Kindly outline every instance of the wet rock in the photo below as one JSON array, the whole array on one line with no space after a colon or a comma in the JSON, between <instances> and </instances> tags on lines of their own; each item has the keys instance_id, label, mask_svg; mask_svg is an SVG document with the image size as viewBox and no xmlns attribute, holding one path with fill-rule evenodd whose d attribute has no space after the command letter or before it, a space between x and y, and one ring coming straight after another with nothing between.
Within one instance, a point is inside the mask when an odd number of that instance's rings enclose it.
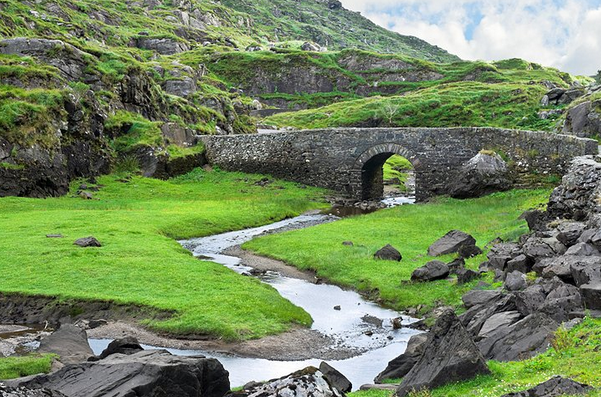
<instances>
[{"instance_id":1,"label":"wet rock","mask_svg":"<svg viewBox=\"0 0 601 397\"><path fill-rule=\"evenodd\" d=\"M308 367L284 377L267 382L241 391L239 395L247 397L275 397L284 396L307 397L342 397L343 393L331 384L322 372L314 367Z\"/></svg>"},{"instance_id":2,"label":"wet rock","mask_svg":"<svg viewBox=\"0 0 601 397\"><path fill-rule=\"evenodd\" d=\"M135 337L128 336L128 337L113 340L101 353L98 357L98 359L103 359L113 354L118 354L116 353L127 355L136 353L140 351L144 350Z\"/></svg>"},{"instance_id":3,"label":"wet rock","mask_svg":"<svg viewBox=\"0 0 601 397\"><path fill-rule=\"evenodd\" d=\"M502 361L514 361L529 358L545 351L549 346L549 341L551 336L560 325L545 314L537 312L528 316L521 320L513 324L499 327L485 338L478 342L478 346L483 356L487 359Z\"/></svg>"},{"instance_id":4,"label":"wet rock","mask_svg":"<svg viewBox=\"0 0 601 397\"><path fill-rule=\"evenodd\" d=\"M428 249L428 255L433 256L439 256L451 253L457 253L461 247L465 245L471 246L475 245L476 241L471 235L458 230L452 230L432 244Z\"/></svg>"},{"instance_id":5,"label":"wet rock","mask_svg":"<svg viewBox=\"0 0 601 397\"><path fill-rule=\"evenodd\" d=\"M324 361L322 361L319 366L319 370L323 375L330 385L335 388L344 393L350 392L352 389L352 384L344 375Z\"/></svg>"},{"instance_id":6,"label":"wet rock","mask_svg":"<svg viewBox=\"0 0 601 397\"><path fill-rule=\"evenodd\" d=\"M387 245L378 250L374 255L374 258L377 259L387 260L400 261L402 260L402 256L400 252L390 244L387 244Z\"/></svg>"},{"instance_id":7,"label":"wet rock","mask_svg":"<svg viewBox=\"0 0 601 397\"><path fill-rule=\"evenodd\" d=\"M422 281L424 282L437 280L446 278L450 275L450 270L448 266L442 261L430 261L423 266L414 270L412 273L411 278L412 281Z\"/></svg>"},{"instance_id":8,"label":"wet rock","mask_svg":"<svg viewBox=\"0 0 601 397\"><path fill-rule=\"evenodd\" d=\"M420 334L414 335L408 341L406 349L404 353L390 361L384 370L374 378L374 383L380 383L388 379L396 379L404 377L410 371L420 358L425 348L428 337L428 333L424 333Z\"/></svg>"},{"instance_id":9,"label":"wet rock","mask_svg":"<svg viewBox=\"0 0 601 397\"><path fill-rule=\"evenodd\" d=\"M525 391L506 394L501 397L558 397L568 395L572 396L579 395L583 395L593 390L591 386L574 381L570 379L559 376L555 376L549 380Z\"/></svg>"},{"instance_id":10,"label":"wet rock","mask_svg":"<svg viewBox=\"0 0 601 397\"><path fill-rule=\"evenodd\" d=\"M339 311L341 310L341 306L339 305L337 305L333 307L333 309Z\"/></svg>"},{"instance_id":11,"label":"wet rock","mask_svg":"<svg viewBox=\"0 0 601 397\"><path fill-rule=\"evenodd\" d=\"M405 376L396 393L400 397L405 396L413 390L420 390L424 388L432 389L450 382L470 379L477 375L490 373L484 359L468 333L452 310L447 310L438 318L429 335L422 355L410 372Z\"/></svg>"},{"instance_id":12,"label":"wet rock","mask_svg":"<svg viewBox=\"0 0 601 397\"><path fill-rule=\"evenodd\" d=\"M70 397L90 397L113 396L117 397L134 396L147 397L163 395L168 391L168 395L186 397L196 397L200 395L208 397L223 397L230 389L228 373L216 359L174 356L162 349L152 351L143 351L130 355L115 354L99 361L68 365L56 372L46 375L40 375L31 379L12 381L10 386L44 387L59 391Z\"/></svg>"},{"instance_id":13,"label":"wet rock","mask_svg":"<svg viewBox=\"0 0 601 397\"><path fill-rule=\"evenodd\" d=\"M88 237L77 239L74 243L74 245L77 245L81 247L100 247L102 246L100 242L94 237L90 236Z\"/></svg>"},{"instance_id":14,"label":"wet rock","mask_svg":"<svg viewBox=\"0 0 601 397\"><path fill-rule=\"evenodd\" d=\"M365 323L373 325L377 327L382 327L383 323L383 320L374 316L368 315L368 314L361 317L361 320Z\"/></svg>"},{"instance_id":15,"label":"wet rock","mask_svg":"<svg viewBox=\"0 0 601 397\"><path fill-rule=\"evenodd\" d=\"M86 332L82 329L74 325L68 324L64 324L56 331L47 337L42 339L38 351L41 353L52 353L60 356L60 361L64 364L71 364L85 361L90 357L94 355L92 350L89 345Z\"/></svg>"},{"instance_id":16,"label":"wet rock","mask_svg":"<svg viewBox=\"0 0 601 397\"><path fill-rule=\"evenodd\" d=\"M524 289L528 286L525 274L518 271L514 271L507 274L504 284L505 289L509 291L519 291Z\"/></svg>"},{"instance_id":17,"label":"wet rock","mask_svg":"<svg viewBox=\"0 0 601 397\"><path fill-rule=\"evenodd\" d=\"M450 183L452 187L449 193L453 198L463 198L478 197L498 191L508 190L513 185L509 177L507 164L499 155L493 152L481 152L472 158L465 164L461 168L457 175Z\"/></svg>"}]
</instances>

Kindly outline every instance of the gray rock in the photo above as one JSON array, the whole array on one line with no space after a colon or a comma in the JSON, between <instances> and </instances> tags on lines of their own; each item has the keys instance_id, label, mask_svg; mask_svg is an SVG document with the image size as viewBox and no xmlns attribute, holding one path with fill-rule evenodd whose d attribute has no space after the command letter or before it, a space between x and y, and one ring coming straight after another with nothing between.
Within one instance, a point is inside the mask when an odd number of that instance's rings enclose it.
<instances>
[{"instance_id":1,"label":"gray rock","mask_svg":"<svg viewBox=\"0 0 601 397\"><path fill-rule=\"evenodd\" d=\"M74 325L68 324L64 324L56 331L47 337L41 340L38 351L41 353L52 353L60 356L60 361L64 364L68 364L79 363L85 361L94 354L89 345L86 332L82 329Z\"/></svg>"},{"instance_id":2,"label":"gray rock","mask_svg":"<svg viewBox=\"0 0 601 397\"><path fill-rule=\"evenodd\" d=\"M569 320L571 312L582 310L583 307L581 294L578 288L569 284L562 284L549 293L545 300L544 304L540 307L540 311L546 314L557 322L561 323Z\"/></svg>"},{"instance_id":3,"label":"gray rock","mask_svg":"<svg viewBox=\"0 0 601 397\"><path fill-rule=\"evenodd\" d=\"M456 271L457 277L457 283L460 284L464 284L469 282L475 279L480 277L479 273L469 269L468 269L463 268Z\"/></svg>"},{"instance_id":4,"label":"gray rock","mask_svg":"<svg viewBox=\"0 0 601 397\"><path fill-rule=\"evenodd\" d=\"M462 296L462 300L465 307L469 309L474 306L481 305L493 300L497 299L501 297L501 291L497 290L471 290Z\"/></svg>"},{"instance_id":5,"label":"gray rock","mask_svg":"<svg viewBox=\"0 0 601 397\"><path fill-rule=\"evenodd\" d=\"M136 353L140 351L144 350L135 337L131 336L113 340L101 353L98 357L99 359L103 359L113 354L118 354L116 353L127 355Z\"/></svg>"},{"instance_id":6,"label":"gray rock","mask_svg":"<svg viewBox=\"0 0 601 397\"><path fill-rule=\"evenodd\" d=\"M344 375L334 368L327 363L322 361L320 364L319 369L325 378L331 386L335 388L344 393L350 392L352 389L352 383Z\"/></svg>"},{"instance_id":7,"label":"gray rock","mask_svg":"<svg viewBox=\"0 0 601 397\"><path fill-rule=\"evenodd\" d=\"M482 254L482 250L478 247L475 245L471 245L465 244L467 245L463 245L459 248L458 253L459 257L464 258L471 258L479 255Z\"/></svg>"},{"instance_id":8,"label":"gray rock","mask_svg":"<svg viewBox=\"0 0 601 397\"><path fill-rule=\"evenodd\" d=\"M468 245L472 246L475 245L476 241L472 236L468 234L458 230L451 230L444 236L439 239L431 245L428 249L428 255L433 256L439 256L451 253L456 253L464 245Z\"/></svg>"},{"instance_id":9,"label":"gray rock","mask_svg":"<svg viewBox=\"0 0 601 397\"><path fill-rule=\"evenodd\" d=\"M412 281L424 281L424 282L437 280L447 278L450 273L450 269L444 262L435 260L428 262L423 266L414 270L412 273L411 278Z\"/></svg>"},{"instance_id":10,"label":"gray rock","mask_svg":"<svg viewBox=\"0 0 601 397\"><path fill-rule=\"evenodd\" d=\"M284 377L266 382L261 384L256 384L240 392L239 395L250 397L281 397L285 396L304 397L342 397L343 393L331 384L322 372L314 367L308 367Z\"/></svg>"},{"instance_id":11,"label":"gray rock","mask_svg":"<svg viewBox=\"0 0 601 397\"><path fill-rule=\"evenodd\" d=\"M523 290L527 288L527 280L525 274L518 271L514 271L507 274L504 285L505 289L509 291L518 291Z\"/></svg>"},{"instance_id":12,"label":"gray rock","mask_svg":"<svg viewBox=\"0 0 601 397\"><path fill-rule=\"evenodd\" d=\"M573 279L573 283L578 287L594 281L601 281L601 257L579 257L578 260L573 260L570 264L571 278Z\"/></svg>"},{"instance_id":13,"label":"gray rock","mask_svg":"<svg viewBox=\"0 0 601 397\"><path fill-rule=\"evenodd\" d=\"M132 396L149 397L163 395L168 391L168 395L186 397L196 397L200 395L204 397L222 397L230 390L228 373L216 359L174 356L162 349L152 351L143 351L130 355L115 354L99 361L68 365L56 372L46 375L40 375L25 381L13 381L10 386L44 387L59 391L70 397L100 397L104 396L123 397Z\"/></svg>"},{"instance_id":14,"label":"gray rock","mask_svg":"<svg viewBox=\"0 0 601 397\"><path fill-rule=\"evenodd\" d=\"M478 342L478 346L483 356L487 359L502 361L514 361L529 358L545 351L549 346L549 341L550 337L560 325L544 313L534 313L513 324L499 327L485 338Z\"/></svg>"},{"instance_id":15,"label":"gray rock","mask_svg":"<svg viewBox=\"0 0 601 397\"><path fill-rule=\"evenodd\" d=\"M403 378L413 367L417 362L421 356L428 340L428 333L420 333L422 334L413 335L409 340L405 352L399 356L390 361L384 370L374 378L374 383L380 383L388 379L394 379Z\"/></svg>"},{"instance_id":16,"label":"gray rock","mask_svg":"<svg viewBox=\"0 0 601 397\"><path fill-rule=\"evenodd\" d=\"M305 42L301 45L301 50L306 51L316 52L320 52L321 51L321 47L315 43Z\"/></svg>"},{"instance_id":17,"label":"gray rock","mask_svg":"<svg viewBox=\"0 0 601 397\"><path fill-rule=\"evenodd\" d=\"M592 245L588 243L577 243L568 249L565 254L567 256L597 256L601 255L599 251Z\"/></svg>"},{"instance_id":18,"label":"gray rock","mask_svg":"<svg viewBox=\"0 0 601 397\"><path fill-rule=\"evenodd\" d=\"M536 265L543 268L541 273L542 277L550 279L555 277L559 277L561 279L565 281L571 281L572 276L570 266L571 262L575 260L575 257L561 256L559 257L549 258L540 262L540 263Z\"/></svg>"},{"instance_id":19,"label":"gray rock","mask_svg":"<svg viewBox=\"0 0 601 397\"><path fill-rule=\"evenodd\" d=\"M478 335L479 338L484 338L488 336L501 326L507 326L513 324L522 318L521 312L516 311L508 311L506 312L496 313L486 320L479 332Z\"/></svg>"},{"instance_id":20,"label":"gray rock","mask_svg":"<svg viewBox=\"0 0 601 397\"><path fill-rule=\"evenodd\" d=\"M518 271L523 273L527 273L531 271L533 263L531 259L523 254L521 254L516 257L508 261L506 265L506 271L509 272Z\"/></svg>"},{"instance_id":21,"label":"gray rock","mask_svg":"<svg viewBox=\"0 0 601 397\"><path fill-rule=\"evenodd\" d=\"M452 382L470 379L477 375L490 373L485 361L468 333L452 310L447 310L439 316L428 337L422 356L411 370L403 379L397 390L396 395L400 397L406 396L411 390L431 389Z\"/></svg>"},{"instance_id":22,"label":"gray rock","mask_svg":"<svg viewBox=\"0 0 601 397\"><path fill-rule=\"evenodd\" d=\"M567 248L554 237L545 238L532 236L528 238L523 247L524 254L532 258L538 259L539 258L554 257L552 256L560 255L566 252Z\"/></svg>"},{"instance_id":23,"label":"gray rock","mask_svg":"<svg viewBox=\"0 0 601 397\"><path fill-rule=\"evenodd\" d=\"M504 312L517 310L515 302L515 298L511 293L506 295L502 295L495 299L487 302L481 305L472 307L460 316L462 322L468 331L474 336L478 335L483 325L489 318L495 314Z\"/></svg>"},{"instance_id":24,"label":"gray rock","mask_svg":"<svg viewBox=\"0 0 601 397\"><path fill-rule=\"evenodd\" d=\"M601 281L595 281L590 283L586 284L580 286L580 290L582 295L584 306L589 310L601 310Z\"/></svg>"},{"instance_id":25,"label":"gray rock","mask_svg":"<svg viewBox=\"0 0 601 397\"><path fill-rule=\"evenodd\" d=\"M166 93L177 96L182 97L187 97L193 94L197 91L197 85L195 80L189 77L184 77L180 79L168 80L163 84L163 88Z\"/></svg>"},{"instance_id":26,"label":"gray rock","mask_svg":"<svg viewBox=\"0 0 601 397\"><path fill-rule=\"evenodd\" d=\"M586 228L586 225L582 222L563 222L556 228L559 232L556 238L563 244L568 247L570 247L576 243Z\"/></svg>"},{"instance_id":27,"label":"gray rock","mask_svg":"<svg viewBox=\"0 0 601 397\"><path fill-rule=\"evenodd\" d=\"M489 268L504 271L507 264L510 260L520 255L521 251L520 247L514 243L501 243L493 246L487 255L489 263Z\"/></svg>"},{"instance_id":28,"label":"gray rock","mask_svg":"<svg viewBox=\"0 0 601 397\"><path fill-rule=\"evenodd\" d=\"M378 250L374 255L374 258L377 259L387 260L400 261L402 260L402 256L400 252L390 244L387 244L387 245Z\"/></svg>"},{"instance_id":29,"label":"gray rock","mask_svg":"<svg viewBox=\"0 0 601 397\"><path fill-rule=\"evenodd\" d=\"M540 310L544 303L547 295L547 293L542 285L536 284L528 287L522 291L518 291L513 293L515 300L516 309L524 316L531 314Z\"/></svg>"},{"instance_id":30,"label":"gray rock","mask_svg":"<svg viewBox=\"0 0 601 397\"><path fill-rule=\"evenodd\" d=\"M559 397L568 395L572 396L579 395L583 395L593 390L591 386L584 384L565 378L559 376L555 376L549 380L525 391L506 394L501 397Z\"/></svg>"},{"instance_id":31,"label":"gray rock","mask_svg":"<svg viewBox=\"0 0 601 397\"><path fill-rule=\"evenodd\" d=\"M0 384L0 396L5 397L65 397L65 395L57 391L52 390L44 388L40 388L18 387L8 387L1 383Z\"/></svg>"},{"instance_id":32,"label":"gray rock","mask_svg":"<svg viewBox=\"0 0 601 397\"><path fill-rule=\"evenodd\" d=\"M453 186L450 190L450 195L455 198L461 198L478 197L498 191L508 190L512 185L511 180L509 179L507 163L496 153L481 152L479 153L462 166L456 177L449 183Z\"/></svg>"},{"instance_id":33,"label":"gray rock","mask_svg":"<svg viewBox=\"0 0 601 397\"><path fill-rule=\"evenodd\" d=\"M88 237L77 239L74 243L74 245L77 245L81 247L100 247L102 246L100 242L94 237L90 236Z\"/></svg>"},{"instance_id":34,"label":"gray rock","mask_svg":"<svg viewBox=\"0 0 601 397\"><path fill-rule=\"evenodd\" d=\"M181 52L188 51L190 48L186 43L178 41L174 39L166 38L150 38L141 36L136 41L136 47L143 49L152 50L162 55L173 55Z\"/></svg>"}]
</instances>

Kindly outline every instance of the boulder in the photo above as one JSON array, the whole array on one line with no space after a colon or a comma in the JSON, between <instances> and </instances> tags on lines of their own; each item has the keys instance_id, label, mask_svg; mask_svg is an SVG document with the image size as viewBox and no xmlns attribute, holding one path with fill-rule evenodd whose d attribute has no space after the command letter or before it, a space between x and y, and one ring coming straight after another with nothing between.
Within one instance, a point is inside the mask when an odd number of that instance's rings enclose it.
<instances>
[{"instance_id":1,"label":"boulder","mask_svg":"<svg viewBox=\"0 0 601 397\"><path fill-rule=\"evenodd\" d=\"M88 237L77 239L74 243L74 245L77 245L81 247L100 247L102 246L100 242L94 237L90 236Z\"/></svg>"},{"instance_id":2,"label":"boulder","mask_svg":"<svg viewBox=\"0 0 601 397\"><path fill-rule=\"evenodd\" d=\"M501 243L493 246L487 255L488 260L489 264L489 268L493 269L497 269L503 271L510 260L520 255L521 251L520 247L515 243Z\"/></svg>"},{"instance_id":3,"label":"boulder","mask_svg":"<svg viewBox=\"0 0 601 397\"><path fill-rule=\"evenodd\" d=\"M335 388L344 393L350 392L352 389L352 383L344 375L334 368L327 363L322 361L319 366L319 370L323 375L330 385Z\"/></svg>"},{"instance_id":4,"label":"boulder","mask_svg":"<svg viewBox=\"0 0 601 397\"><path fill-rule=\"evenodd\" d=\"M535 259L552 257L566 253L567 248L554 237L540 237L533 235L527 239L523 247L523 253L529 257Z\"/></svg>"},{"instance_id":5,"label":"boulder","mask_svg":"<svg viewBox=\"0 0 601 397\"><path fill-rule=\"evenodd\" d=\"M590 283L586 284L580 286L580 290L582 295L584 306L589 310L601 310L601 281L595 281Z\"/></svg>"},{"instance_id":6,"label":"boulder","mask_svg":"<svg viewBox=\"0 0 601 397\"><path fill-rule=\"evenodd\" d=\"M305 42L301 45L301 50L306 51L316 52L320 52L321 51L321 47L315 43Z\"/></svg>"},{"instance_id":7,"label":"boulder","mask_svg":"<svg viewBox=\"0 0 601 397\"><path fill-rule=\"evenodd\" d=\"M479 255L482 254L482 250L478 247L475 245L471 245L467 244L461 246L458 251L458 254L460 258L471 258Z\"/></svg>"},{"instance_id":8,"label":"boulder","mask_svg":"<svg viewBox=\"0 0 601 397\"><path fill-rule=\"evenodd\" d=\"M507 165L503 159L497 154L493 152L480 152L461 167L455 178L450 183L452 187L449 193L453 198L463 198L478 197L498 191L508 190L512 185L509 175Z\"/></svg>"},{"instance_id":9,"label":"boulder","mask_svg":"<svg viewBox=\"0 0 601 397\"><path fill-rule=\"evenodd\" d=\"M559 397L568 395L572 396L579 395L584 395L593 390L591 386L574 381L570 379L559 376L555 376L549 380L525 391L506 394L501 397Z\"/></svg>"},{"instance_id":10,"label":"boulder","mask_svg":"<svg viewBox=\"0 0 601 397\"><path fill-rule=\"evenodd\" d=\"M592 245L588 243L580 242L582 243L577 243L569 248L568 249L565 254L567 256L600 256L601 254L597 248Z\"/></svg>"},{"instance_id":11,"label":"boulder","mask_svg":"<svg viewBox=\"0 0 601 397\"><path fill-rule=\"evenodd\" d=\"M118 354L116 353L127 355L136 353L140 351L144 350L135 337L128 336L123 338L113 340L101 353L98 357L99 359L103 359L113 354Z\"/></svg>"},{"instance_id":12,"label":"boulder","mask_svg":"<svg viewBox=\"0 0 601 397\"><path fill-rule=\"evenodd\" d=\"M412 281L432 281L447 278L450 273L450 269L444 262L440 261L430 261L423 266L414 270L412 273L411 278Z\"/></svg>"},{"instance_id":13,"label":"boulder","mask_svg":"<svg viewBox=\"0 0 601 397\"><path fill-rule=\"evenodd\" d=\"M315 367L308 367L278 379L271 380L265 383L253 384L248 387L245 386L243 391L236 394L248 397L281 397L285 396L304 397L342 397L343 393L331 384L323 373Z\"/></svg>"},{"instance_id":14,"label":"boulder","mask_svg":"<svg viewBox=\"0 0 601 397\"><path fill-rule=\"evenodd\" d=\"M474 336L478 335L483 325L489 318L495 314L504 312L517 310L515 302L515 297L511 294L507 294L505 295L501 295L497 298L489 301L481 305L472 307L460 316L462 322L468 331Z\"/></svg>"},{"instance_id":15,"label":"boulder","mask_svg":"<svg viewBox=\"0 0 601 397\"><path fill-rule=\"evenodd\" d=\"M462 296L462 300L465 307L469 309L474 306L481 305L492 300L497 299L501 297L501 291L497 290L471 290Z\"/></svg>"},{"instance_id":16,"label":"boulder","mask_svg":"<svg viewBox=\"0 0 601 397\"><path fill-rule=\"evenodd\" d=\"M173 55L182 52L187 51L191 48L186 43L169 38L150 38L142 36L136 40L135 45L137 47L143 49L155 51L162 55Z\"/></svg>"},{"instance_id":17,"label":"boulder","mask_svg":"<svg viewBox=\"0 0 601 397\"><path fill-rule=\"evenodd\" d=\"M89 345L86 332L82 329L74 325L68 324L63 324L59 329L47 337L42 339L38 351L41 353L52 353L60 356L60 361L64 364L68 364L79 363L85 361L94 354Z\"/></svg>"},{"instance_id":18,"label":"boulder","mask_svg":"<svg viewBox=\"0 0 601 397\"><path fill-rule=\"evenodd\" d=\"M582 222L563 222L556 228L559 232L556 238L563 244L568 247L574 245L578 240L586 229L586 225Z\"/></svg>"},{"instance_id":19,"label":"boulder","mask_svg":"<svg viewBox=\"0 0 601 397\"><path fill-rule=\"evenodd\" d=\"M570 313L582 310L583 308L582 298L578 288L569 284L562 284L549 293L540 309L541 312L546 314L557 322L560 323L565 322L570 320Z\"/></svg>"},{"instance_id":20,"label":"boulder","mask_svg":"<svg viewBox=\"0 0 601 397\"><path fill-rule=\"evenodd\" d=\"M377 259L387 260L400 261L402 260L402 256L400 252L390 244L387 244L387 245L378 250L374 255L374 258Z\"/></svg>"},{"instance_id":21,"label":"boulder","mask_svg":"<svg viewBox=\"0 0 601 397\"><path fill-rule=\"evenodd\" d=\"M591 137L598 136L601 132L601 114L597 111L597 107L600 101L586 101L575 106L569 108L566 113L566 119L563 128L563 133L574 135L581 137Z\"/></svg>"},{"instance_id":22,"label":"boulder","mask_svg":"<svg viewBox=\"0 0 601 397\"><path fill-rule=\"evenodd\" d=\"M560 325L547 315L542 313L537 312L528 316L521 320L513 324L499 327L482 340L478 341L478 346L482 354L487 360L508 361L515 361L530 358L548 349L550 337Z\"/></svg>"},{"instance_id":23,"label":"boulder","mask_svg":"<svg viewBox=\"0 0 601 397\"><path fill-rule=\"evenodd\" d=\"M468 333L452 310L446 310L438 318L425 343L423 354L415 365L403 379L397 390L396 395L402 397L414 390L420 390L424 388L431 389L452 382L470 379L477 375L490 373L485 361Z\"/></svg>"},{"instance_id":24,"label":"boulder","mask_svg":"<svg viewBox=\"0 0 601 397\"><path fill-rule=\"evenodd\" d=\"M527 288L527 280L525 274L518 271L514 271L507 274L504 284L505 289L509 291L518 291L523 290Z\"/></svg>"},{"instance_id":25,"label":"boulder","mask_svg":"<svg viewBox=\"0 0 601 397\"><path fill-rule=\"evenodd\" d=\"M452 230L432 244L428 249L428 255L433 256L439 256L451 253L457 253L462 246L467 245L471 246L475 245L476 241L471 235L458 230Z\"/></svg>"},{"instance_id":26,"label":"boulder","mask_svg":"<svg viewBox=\"0 0 601 397\"><path fill-rule=\"evenodd\" d=\"M601 258L597 257L581 257L576 260L571 261L570 266L571 277L575 286L580 286L595 281L601 281Z\"/></svg>"},{"instance_id":27,"label":"boulder","mask_svg":"<svg viewBox=\"0 0 601 397\"><path fill-rule=\"evenodd\" d=\"M524 316L531 314L540 310L544 303L546 298L547 294L543 286L536 284L528 287L525 290L516 292L513 293L515 300L516 309Z\"/></svg>"},{"instance_id":28,"label":"boulder","mask_svg":"<svg viewBox=\"0 0 601 397\"><path fill-rule=\"evenodd\" d=\"M508 311L506 312L496 313L486 320L479 332L478 336L480 339L488 336L501 326L505 326L513 324L522 318L522 314L517 311Z\"/></svg>"},{"instance_id":29,"label":"boulder","mask_svg":"<svg viewBox=\"0 0 601 397\"><path fill-rule=\"evenodd\" d=\"M474 271L470 269L460 268L462 269L460 269L456 271L457 277L457 283L460 284L464 284L469 282L479 277L480 277L480 273Z\"/></svg>"},{"instance_id":30,"label":"boulder","mask_svg":"<svg viewBox=\"0 0 601 397\"><path fill-rule=\"evenodd\" d=\"M523 273L527 273L531 271L533 263L531 259L523 254L521 254L516 257L510 260L506 264L506 271L509 272L518 271Z\"/></svg>"},{"instance_id":31,"label":"boulder","mask_svg":"<svg viewBox=\"0 0 601 397\"><path fill-rule=\"evenodd\" d=\"M405 352L399 356L390 361L384 370L374 378L374 383L381 383L385 380L403 378L410 371L420 358L426 345L428 338L428 333L420 333L422 334L413 335L409 340Z\"/></svg>"},{"instance_id":32,"label":"boulder","mask_svg":"<svg viewBox=\"0 0 601 397\"><path fill-rule=\"evenodd\" d=\"M31 379L17 380L10 382L10 386L43 387L58 391L70 397L99 397L103 396L124 397L128 396L150 397L165 395L184 397L223 397L230 389L228 373L217 360L201 357L188 357L174 356L164 350L154 350L152 351L143 351L130 355L115 354L99 361L67 365L58 371L47 375L39 375Z\"/></svg>"}]
</instances>

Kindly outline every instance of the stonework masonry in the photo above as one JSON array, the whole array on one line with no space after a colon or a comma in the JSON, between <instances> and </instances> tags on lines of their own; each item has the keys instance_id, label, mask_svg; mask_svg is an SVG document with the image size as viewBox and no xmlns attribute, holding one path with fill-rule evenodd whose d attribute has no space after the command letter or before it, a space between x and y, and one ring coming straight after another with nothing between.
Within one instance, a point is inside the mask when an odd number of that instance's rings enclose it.
<instances>
[{"instance_id":1,"label":"stonework masonry","mask_svg":"<svg viewBox=\"0 0 601 397\"><path fill-rule=\"evenodd\" d=\"M382 193L382 166L389 156L398 154L410 160L415 170L417 200L423 200L433 196L447 194L454 177L461 166L481 150L491 150L501 155L507 162L511 170L515 186L526 186L534 178L565 174L571 159L577 156L598 153L598 143L593 140L554 133L485 128L344 128L340 129L306 130L289 132L264 133L249 135L223 135L202 137L209 163L226 170L268 174L280 178L329 189L358 200L379 198Z\"/></svg>"}]
</instances>

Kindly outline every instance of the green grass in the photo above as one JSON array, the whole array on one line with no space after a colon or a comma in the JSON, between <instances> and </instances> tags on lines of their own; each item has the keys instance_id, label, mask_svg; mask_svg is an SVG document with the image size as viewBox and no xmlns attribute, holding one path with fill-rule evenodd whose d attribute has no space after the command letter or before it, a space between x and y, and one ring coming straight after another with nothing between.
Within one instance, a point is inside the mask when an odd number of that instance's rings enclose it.
<instances>
[{"instance_id":1,"label":"green grass","mask_svg":"<svg viewBox=\"0 0 601 397\"><path fill-rule=\"evenodd\" d=\"M405 184L408 178L408 171L412 170L413 166L410 161L403 157L398 155L393 155L387 160L383 166L383 178L385 181L395 179L399 181L398 187L401 192L406 190Z\"/></svg>"},{"instance_id":2,"label":"green grass","mask_svg":"<svg viewBox=\"0 0 601 397\"><path fill-rule=\"evenodd\" d=\"M428 246L451 229L458 229L474 235L480 247L497 237L513 238L528 231L525 222L517 219L523 211L547 201L549 190L516 191L497 193L480 199L460 200L439 198L430 203L399 207L363 216L349 218L333 223L302 230L259 238L245 244L244 248L285 261L299 268L315 270L318 276L340 285L350 287L371 294L389 306L399 310L422 305L426 310L440 304L460 305L460 296L478 281L462 286L456 286L455 281L443 280L427 283L410 283L410 276L413 270L433 258L426 256ZM404 255L401 262L374 260L373 255L379 248L389 243L396 247ZM468 261L468 266L475 269L485 258L481 256ZM354 247L343 246L342 241L354 241ZM447 255L442 260L450 261L453 256Z\"/></svg>"},{"instance_id":3,"label":"green grass","mask_svg":"<svg viewBox=\"0 0 601 397\"><path fill-rule=\"evenodd\" d=\"M291 183L275 182L265 187L253 185L261 176L197 170L175 180L164 181L135 177L128 183L119 182L120 177L113 175L101 177L99 183L105 185L91 200L69 197L44 199L0 198L0 271L3 275L0 292L34 295L56 296L62 299L112 301L121 304L133 304L160 310L175 311L176 315L164 321L151 320L144 322L153 329L176 334L203 334L235 340L259 337L284 331L294 324L309 325L311 320L308 314L285 300L272 288L252 278L243 277L220 265L196 260L174 240L196 236L201 236L263 224L301 213L309 209L323 207L318 189L300 189ZM75 239L93 235L103 243L103 247L83 249L72 244ZM51 239L44 237L50 233L61 233L64 239Z\"/></svg>"},{"instance_id":4,"label":"green grass","mask_svg":"<svg viewBox=\"0 0 601 397\"><path fill-rule=\"evenodd\" d=\"M601 387L601 321L587 318L583 323L565 334L567 343L559 347L551 348L545 353L524 361L503 363L492 361L487 362L492 374L485 376L479 376L472 380L446 385L431 391L431 397L498 397L507 393L525 390L547 380L556 375L561 375L595 387ZM386 391L353 392L350 397L390 397L393 393ZM588 393L589 397L601 397L601 390Z\"/></svg>"},{"instance_id":5,"label":"green grass","mask_svg":"<svg viewBox=\"0 0 601 397\"><path fill-rule=\"evenodd\" d=\"M50 371L55 355L49 354L45 355L36 355L20 356L0 358L0 380L6 380L42 373L47 373Z\"/></svg>"}]
</instances>

